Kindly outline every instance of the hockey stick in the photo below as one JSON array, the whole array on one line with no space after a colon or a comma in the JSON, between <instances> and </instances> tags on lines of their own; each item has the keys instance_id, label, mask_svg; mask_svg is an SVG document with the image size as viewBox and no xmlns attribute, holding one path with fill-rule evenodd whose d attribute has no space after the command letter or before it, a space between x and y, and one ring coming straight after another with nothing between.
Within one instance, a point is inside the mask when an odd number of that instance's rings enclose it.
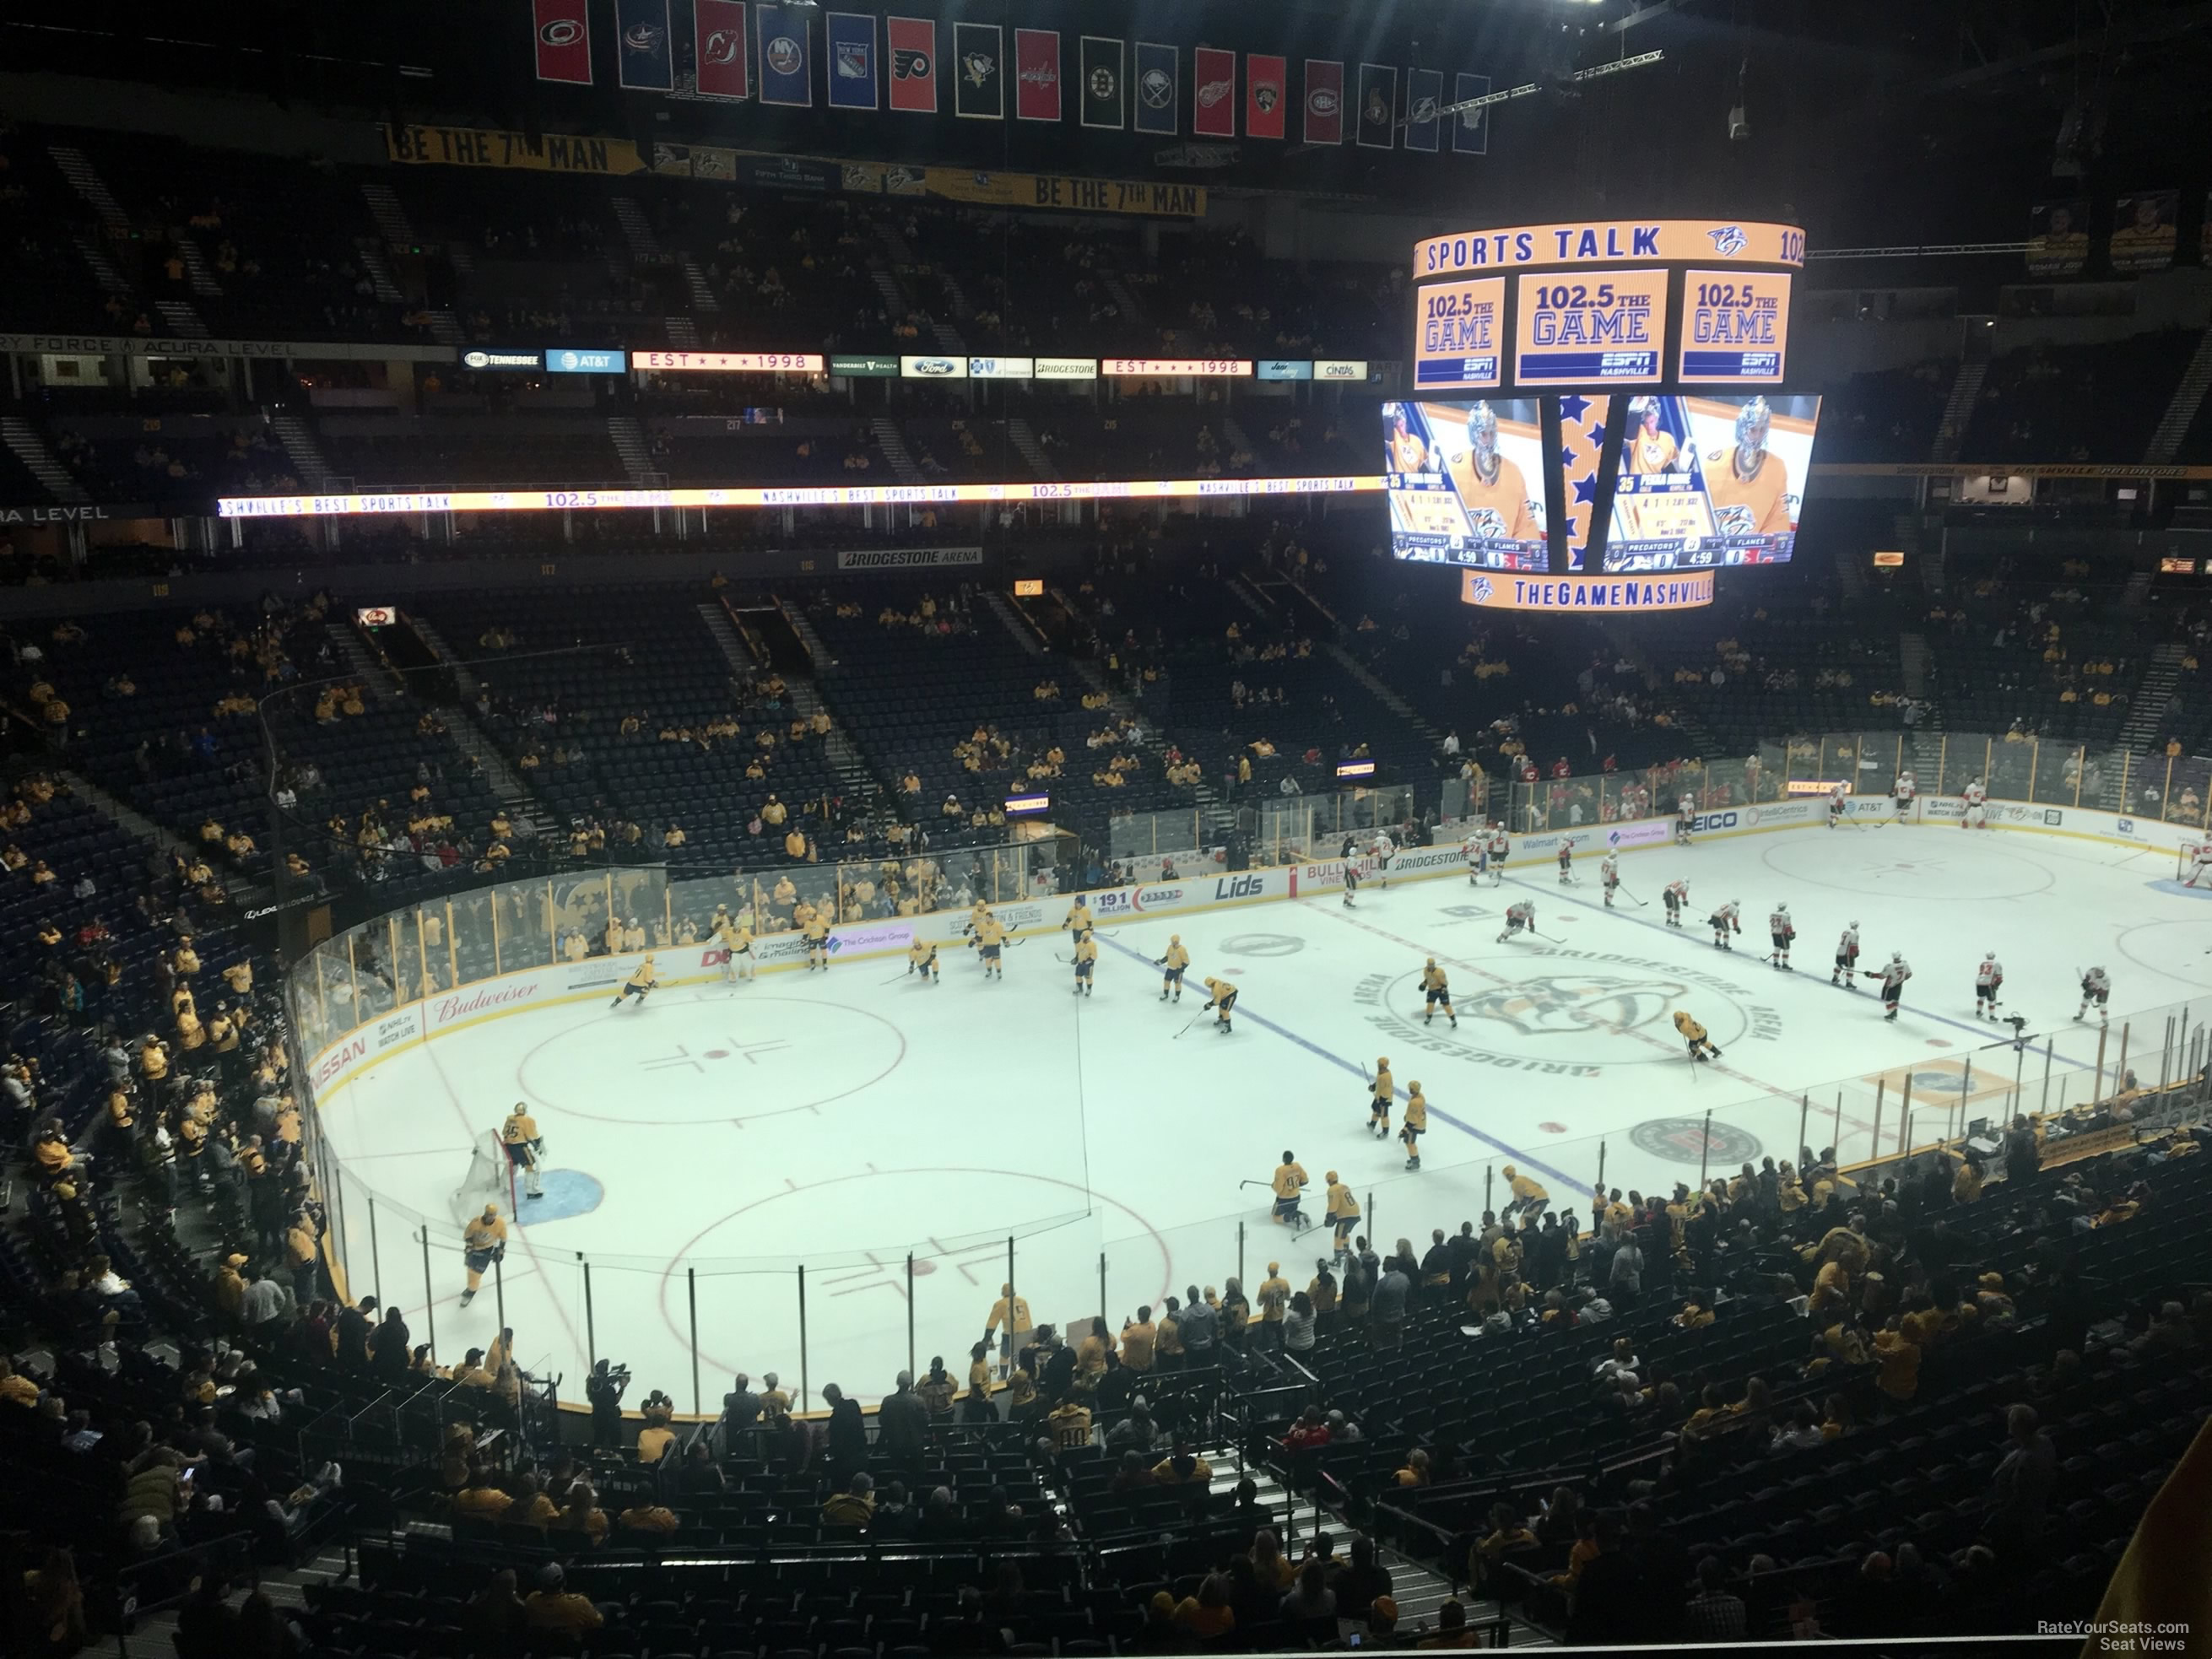
<instances>
[{"instance_id":1,"label":"hockey stick","mask_svg":"<svg viewBox=\"0 0 2212 1659\"><path fill-rule=\"evenodd\" d=\"M1202 1009L1175 1035L1171 1041L1176 1041L1210 1012L1212 1012L1212 1005L1209 1005Z\"/></svg>"},{"instance_id":2,"label":"hockey stick","mask_svg":"<svg viewBox=\"0 0 2212 1659\"><path fill-rule=\"evenodd\" d=\"M1636 896L1624 886L1625 884L1616 883L1616 890L1625 894L1640 908L1648 908L1647 902Z\"/></svg>"}]
</instances>

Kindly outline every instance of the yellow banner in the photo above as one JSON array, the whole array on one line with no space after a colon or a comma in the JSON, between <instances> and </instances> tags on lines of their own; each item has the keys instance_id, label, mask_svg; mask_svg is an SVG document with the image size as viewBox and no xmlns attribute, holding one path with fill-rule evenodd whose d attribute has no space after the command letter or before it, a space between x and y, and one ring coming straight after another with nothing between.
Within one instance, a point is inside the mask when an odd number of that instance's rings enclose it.
<instances>
[{"instance_id":1,"label":"yellow banner","mask_svg":"<svg viewBox=\"0 0 2212 1659\"><path fill-rule=\"evenodd\" d=\"M946 167L925 168L924 186L929 196L976 204L1067 211L1200 218L1206 213L1206 191L1203 186L1014 173L974 172Z\"/></svg>"},{"instance_id":2,"label":"yellow banner","mask_svg":"<svg viewBox=\"0 0 2212 1659\"><path fill-rule=\"evenodd\" d=\"M399 164L438 165L616 176L643 172L647 167L634 142L548 133L533 138L520 131L410 125L386 126L385 133L388 161Z\"/></svg>"}]
</instances>

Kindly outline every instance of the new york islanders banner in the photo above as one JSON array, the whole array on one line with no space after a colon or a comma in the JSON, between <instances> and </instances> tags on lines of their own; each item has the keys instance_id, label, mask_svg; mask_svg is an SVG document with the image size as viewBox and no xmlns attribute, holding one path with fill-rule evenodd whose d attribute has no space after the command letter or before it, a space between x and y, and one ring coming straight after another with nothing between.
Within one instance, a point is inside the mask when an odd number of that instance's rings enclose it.
<instances>
[{"instance_id":1,"label":"new york islanders banner","mask_svg":"<svg viewBox=\"0 0 2212 1659\"><path fill-rule=\"evenodd\" d=\"M1000 25L960 22L954 26L954 58L951 67L955 92L955 113L957 118L999 120L1005 118L1003 41Z\"/></svg>"},{"instance_id":2,"label":"new york islanders banner","mask_svg":"<svg viewBox=\"0 0 2212 1659\"><path fill-rule=\"evenodd\" d=\"M1200 46L1194 52L1194 134L1203 137L1235 137L1237 131L1237 56L1232 51Z\"/></svg>"},{"instance_id":3,"label":"new york islanders banner","mask_svg":"<svg viewBox=\"0 0 2212 1659\"><path fill-rule=\"evenodd\" d=\"M933 114L938 111L936 27L933 20L893 16L885 20L890 63L889 106L894 111Z\"/></svg>"},{"instance_id":4,"label":"new york islanders banner","mask_svg":"<svg viewBox=\"0 0 2212 1659\"><path fill-rule=\"evenodd\" d=\"M1176 46L1139 41L1135 45L1133 128L1139 132L1174 137L1178 132L1179 53Z\"/></svg>"},{"instance_id":5,"label":"new york islanders banner","mask_svg":"<svg viewBox=\"0 0 2212 1659\"><path fill-rule=\"evenodd\" d=\"M1245 133L1249 138L1281 140L1285 137L1285 113L1286 59L1280 55L1246 54Z\"/></svg>"},{"instance_id":6,"label":"new york islanders banner","mask_svg":"<svg viewBox=\"0 0 2212 1659\"><path fill-rule=\"evenodd\" d=\"M696 91L703 97L743 100L750 95L746 35L746 6L743 0L694 0L694 55Z\"/></svg>"},{"instance_id":7,"label":"new york islanders banner","mask_svg":"<svg viewBox=\"0 0 2212 1659\"><path fill-rule=\"evenodd\" d=\"M875 19L873 15L833 12L826 15L826 36L829 63L828 103L833 108L872 111L878 106Z\"/></svg>"},{"instance_id":8,"label":"new york islanders banner","mask_svg":"<svg viewBox=\"0 0 2212 1659\"><path fill-rule=\"evenodd\" d=\"M1452 149L1455 154L1486 155L1487 148L1489 106L1462 111L1451 119ZM1455 76L1453 99L1455 105L1491 94L1491 77L1462 71Z\"/></svg>"},{"instance_id":9,"label":"new york islanders banner","mask_svg":"<svg viewBox=\"0 0 2212 1659\"><path fill-rule=\"evenodd\" d=\"M1018 119L1057 122L1062 118L1060 64L1060 38L1058 31L1018 28L1015 29L1016 88L1015 113Z\"/></svg>"},{"instance_id":10,"label":"new york islanders banner","mask_svg":"<svg viewBox=\"0 0 2212 1659\"><path fill-rule=\"evenodd\" d=\"M537 79L540 81L590 85L593 79L586 0L532 0Z\"/></svg>"},{"instance_id":11,"label":"new york islanders banner","mask_svg":"<svg viewBox=\"0 0 2212 1659\"><path fill-rule=\"evenodd\" d=\"M1084 35L1079 40L1081 82L1079 108L1082 126L1120 131L1126 124L1126 93L1124 74L1125 42L1120 39Z\"/></svg>"},{"instance_id":12,"label":"new york islanders banner","mask_svg":"<svg viewBox=\"0 0 2212 1659\"><path fill-rule=\"evenodd\" d=\"M1395 142L1395 125L1397 71L1395 68L1363 63L1359 67L1358 104L1357 145L1368 148L1394 149Z\"/></svg>"},{"instance_id":13,"label":"new york islanders banner","mask_svg":"<svg viewBox=\"0 0 2212 1659\"><path fill-rule=\"evenodd\" d=\"M1307 59L1305 64L1302 137L1305 144L1341 144L1344 133L1344 66L1341 61Z\"/></svg>"},{"instance_id":14,"label":"new york islanders banner","mask_svg":"<svg viewBox=\"0 0 2212 1659\"><path fill-rule=\"evenodd\" d=\"M623 88L668 92L674 88L673 52L669 33L668 0L617 0L619 82Z\"/></svg>"},{"instance_id":15,"label":"new york islanders banner","mask_svg":"<svg viewBox=\"0 0 2212 1659\"><path fill-rule=\"evenodd\" d=\"M1439 110L1442 101L1443 72L1410 68L1407 72L1407 122L1405 143L1407 149L1434 154L1439 149Z\"/></svg>"},{"instance_id":16,"label":"new york islanders banner","mask_svg":"<svg viewBox=\"0 0 2212 1659\"><path fill-rule=\"evenodd\" d=\"M810 43L811 10L781 4L759 3L755 8L757 22L760 87L759 100L763 104L811 107L812 103Z\"/></svg>"}]
</instances>

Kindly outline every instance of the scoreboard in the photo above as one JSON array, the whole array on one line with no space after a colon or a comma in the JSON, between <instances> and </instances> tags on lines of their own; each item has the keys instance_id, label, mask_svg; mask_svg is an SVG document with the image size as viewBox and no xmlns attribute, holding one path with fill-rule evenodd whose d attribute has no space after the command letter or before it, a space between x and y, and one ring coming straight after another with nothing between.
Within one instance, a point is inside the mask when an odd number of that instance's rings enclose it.
<instances>
[{"instance_id":1,"label":"scoreboard","mask_svg":"<svg viewBox=\"0 0 2212 1659\"><path fill-rule=\"evenodd\" d=\"M1661 351L1666 319L1667 279L1664 271L1600 269L1553 276L1521 276L1517 280L1515 381L1517 385L1652 384L1661 379Z\"/></svg>"}]
</instances>

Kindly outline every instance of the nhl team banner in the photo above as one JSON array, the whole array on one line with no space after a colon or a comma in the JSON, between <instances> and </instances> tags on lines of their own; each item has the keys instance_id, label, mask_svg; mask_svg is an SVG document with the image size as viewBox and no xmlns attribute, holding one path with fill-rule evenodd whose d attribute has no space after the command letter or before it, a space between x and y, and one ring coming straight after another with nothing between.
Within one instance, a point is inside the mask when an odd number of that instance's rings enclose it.
<instances>
[{"instance_id":1,"label":"nhl team banner","mask_svg":"<svg viewBox=\"0 0 2212 1659\"><path fill-rule=\"evenodd\" d=\"M933 20L893 16L884 20L890 58L889 106L893 111L934 115L938 112L936 25Z\"/></svg>"},{"instance_id":2,"label":"nhl team banner","mask_svg":"<svg viewBox=\"0 0 2212 1659\"><path fill-rule=\"evenodd\" d=\"M540 81L589 85L593 79L586 0L532 0L537 79Z\"/></svg>"},{"instance_id":3,"label":"nhl team banner","mask_svg":"<svg viewBox=\"0 0 2212 1659\"><path fill-rule=\"evenodd\" d=\"M674 88L673 53L669 28L668 0L617 0L619 82L623 88L669 92Z\"/></svg>"},{"instance_id":4,"label":"nhl team banner","mask_svg":"<svg viewBox=\"0 0 2212 1659\"><path fill-rule=\"evenodd\" d=\"M2179 192L2173 189L2136 192L2116 198L2109 251L2111 269L2116 272L2144 272L2167 269L2172 263L2176 246Z\"/></svg>"},{"instance_id":5,"label":"nhl team banner","mask_svg":"<svg viewBox=\"0 0 2212 1659\"><path fill-rule=\"evenodd\" d=\"M1002 34L1000 25L963 22L954 25L955 58L951 69L954 77L956 116L961 118L1004 119L1004 73Z\"/></svg>"},{"instance_id":6,"label":"nhl team banner","mask_svg":"<svg viewBox=\"0 0 2212 1659\"><path fill-rule=\"evenodd\" d=\"M2026 246L2026 264L2031 276L2067 276L2079 273L2085 266L2088 248L2087 204L2085 199L2076 198L2036 204L2032 209L2030 234Z\"/></svg>"},{"instance_id":7,"label":"nhl team banner","mask_svg":"<svg viewBox=\"0 0 2212 1659\"><path fill-rule=\"evenodd\" d=\"M1178 132L1179 53L1176 46L1154 43L1137 42L1134 48L1135 105L1133 113L1133 130L1144 133L1174 137Z\"/></svg>"},{"instance_id":8,"label":"nhl team banner","mask_svg":"<svg viewBox=\"0 0 2212 1659\"><path fill-rule=\"evenodd\" d=\"M1415 69L1407 70L1407 122L1405 145L1407 149L1435 154L1440 148L1439 128L1443 88L1442 71Z\"/></svg>"},{"instance_id":9,"label":"nhl team banner","mask_svg":"<svg viewBox=\"0 0 2212 1659\"><path fill-rule=\"evenodd\" d=\"M1060 38L1058 31L1018 28L1015 29L1016 91L1015 113L1018 119L1056 122L1063 119L1060 64Z\"/></svg>"},{"instance_id":10,"label":"nhl team banner","mask_svg":"<svg viewBox=\"0 0 2212 1659\"><path fill-rule=\"evenodd\" d=\"M826 38L829 59L828 103L833 108L873 111L878 107L875 15L872 15L831 12L826 16Z\"/></svg>"},{"instance_id":11,"label":"nhl team banner","mask_svg":"<svg viewBox=\"0 0 2212 1659\"><path fill-rule=\"evenodd\" d=\"M1285 137L1287 58L1279 55L1249 53L1246 54L1245 133L1250 138L1280 140Z\"/></svg>"},{"instance_id":12,"label":"nhl team banner","mask_svg":"<svg viewBox=\"0 0 2212 1659\"><path fill-rule=\"evenodd\" d=\"M1395 148L1395 129L1397 70L1393 67L1363 63L1359 67L1358 146L1388 149Z\"/></svg>"},{"instance_id":13,"label":"nhl team banner","mask_svg":"<svg viewBox=\"0 0 2212 1659\"><path fill-rule=\"evenodd\" d=\"M1453 118L1451 147L1455 154L1487 155L1489 106L1462 111ZM1462 71L1455 76L1454 103L1458 104L1490 94L1492 84L1490 77Z\"/></svg>"},{"instance_id":14,"label":"nhl team banner","mask_svg":"<svg viewBox=\"0 0 2212 1659\"><path fill-rule=\"evenodd\" d=\"M755 6L752 14L760 20L760 100L764 104L783 104L797 109L811 109L814 104L814 71L808 61L808 21L814 14L794 6Z\"/></svg>"},{"instance_id":15,"label":"nhl team banner","mask_svg":"<svg viewBox=\"0 0 2212 1659\"><path fill-rule=\"evenodd\" d=\"M1340 61L1307 59L1305 64L1302 137L1305 144L1341 144L1344 134L1344 66Z\"/></svg>"},{"instance_id":16,"label":"nhl team banner","mask_svg":"<svg viewBox=\"0 0 2212 1659\"><path fill-rule=\"evenodd\" d=\"M1082 126L1118 131L1125 127L1125 42L1120 39L1085 35L1080 40L1081 91L1079 95Z\"/></svg>"},{"instance_id":17,"label":"nhl team banner","mask_svg":"<svg viewBox=\"0 0 2212 1659\"><path fill-rule=\"evenodd\" d=\"M1194 52L1194 134L1200 137L1235 137L1237 131L1237 54L1228 50L1199 46Z\"/></svg>"},{"instance_id":18,"label":"nhl team banner","mask_svg":"<svg viewBox=\"0 0 2212 1659\"><path fill-rule=\"evenodd\" d=\"M743 0L694 0L694 40L696 93L704 97L744 100L750 96L746 27L747 6Z\"/></svg>"}]
</instances>

